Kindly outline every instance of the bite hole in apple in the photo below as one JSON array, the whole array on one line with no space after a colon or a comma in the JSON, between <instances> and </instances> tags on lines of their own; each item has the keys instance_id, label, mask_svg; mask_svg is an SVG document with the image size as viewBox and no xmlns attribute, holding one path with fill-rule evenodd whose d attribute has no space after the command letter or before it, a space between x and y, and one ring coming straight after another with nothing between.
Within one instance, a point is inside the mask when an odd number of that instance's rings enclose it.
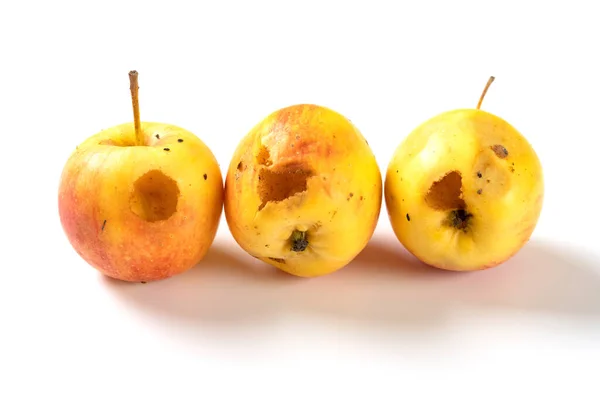
<instances>
[{"instance_id":1,"label":"bite hole in apple","mask_svg":"<svg viewBox=\"0 0 600 400\"><path fill-rule=\"evenodd\" d=\"M257 155L256 156L256 162L260 165L267 166L267 167L272 165L272 161L270 159L270 153L267 147L263 145L262 144Z\"/></svg>"},{"instance_id":2,"label":"bite hole in apple","mask_svg":"<svg viewBox=\"0 0 600 400\"><path fill-rule=\"evenodd\" d=\"M459 171L451 171L438 180L433 183L426 194L425 200L428 205L434 209L442 211L456 209L463 209L467 206L462 198L462 177Z\"/></svg>"},{"instance_id":3,"label":"bite hole in apple","mask_svg":"<svg viewBox=\"0 0 600 400\"><path fill-rule=\"evenodd\" d=\"M462 177L459 171L451 171L432 184L425 198L426 203L431 207L437 210L444 211L450 211L444 221L444 224L453 228L466 232L468 228L473 215L466 210L466 204L462 197ZM410 220L407 213L407 220Z\"/></svg>"},{"instance_id":4,"label":"bite hole in apple","mask_svg":"<svg viewBox=\"0 0 600 400\"><path fill-rule=\"evenodd\" d=\"M161 171L155 169L147 172L135 181L130 199L130 210L136 215L146 221L151 222L166 220L176 213L180 191L176 181Z\"/></svg>"},{"instance_id":5,"label":"bite hole in apple","mask_svg":"<svg viewBox=\"0 0 600 400\"><path fill-rule=\"evenodd\" d=\"M261 203L258 209L260 211L270 202L279 202L307 190L307 182L308 178L314 175L313 171L301 168L294 168L276 171L262 168L259 173L257 188Z\"/></svg>"}]
</instances>

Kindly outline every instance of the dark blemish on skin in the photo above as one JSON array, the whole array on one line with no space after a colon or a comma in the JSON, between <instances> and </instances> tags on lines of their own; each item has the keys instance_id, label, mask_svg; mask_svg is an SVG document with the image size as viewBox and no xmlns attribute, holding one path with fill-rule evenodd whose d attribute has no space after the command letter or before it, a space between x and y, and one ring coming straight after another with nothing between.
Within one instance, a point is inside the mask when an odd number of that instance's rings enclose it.
<instances>
[{"instance_id":1,"label":"dark blemish on skin","mask_svg":"<svg viewBox=\"0 0 600 400\"><path fill-rule=\"evenodd\" d=\"M142 284L146 284L148 282L144 281L139 282Z\"/></svg>"},{"instance_id":2,"label":"dark blemish on skin","mask_svg":"<svg viewBox=\"0 0 600 400\"><path fill-rule=\"evenodd\" d=\"M396 173L400 172L398 171L400 170L396 170Z\"/></svg>"},{"instance_id":3,"label":"dark blemish on skin","mask_svg":"<svg viewBox=\"0 0 600 400\"><path fill-rule=\"evenodd\" d=\"M332 213L332 215L330 221L331 222L337 213L337 210L334 210Z\"/></svg>"},{"instance_id":4,"label":"dark blemish on skin","mask_svg":"<svg viewBox=\"0 0 600 400\"><path fill-rule=\"evenodd\" d=\"M410 220L410 216L407 212L406 217L407 221L410 222L411 218Z\"/></svg>"},{"instance_id":5,"label":"dark blemish on skin","mask_svg":"<svg viewBox=\"0 0 600 400\"><path fill-rule=\"evenodd\" d=\"M170 151L170 149L169 148L165 148L162 150L166 151Z\"/></svg>"},{"instance_id":6,"label":"dark blemish on skin","mask_svg":"<svg viewBox=\"0 0 600 400\"><path fill-rule=\"evenodd\" d=\"M364 197L362 196L360 196L360 201L363 201L364 199Z\"/></svg>"},{"instance_id":7,"label":"dark blemish on skin","mask_svg":"<svg viewBox=\"0 0 600 400\"><path fill-rule=\"evenodd\" d=\"M184 140L180 138L181 139L178 139L179 144L180 143L184 141Z\"/></svg>"},{"instance_id":8,"label":"dark blemish on skin","mask_svg":"<svg viewBox=\"0 0 600 400\"><path fill-rule=\"evenodd\" d=\"M243 165L242 161L240 161L237 166L237 170L240 171L242 171L243 167Z\"/></svg>"},{"instance_id":9,"label":"dark blemish on skin","mask_svg":"<svg viewBox=\"0 0 600 400\"><path fill-rule=\"evenodd\" d=\"M265 244L265 247L268 248L270 247L269 244Z\"/></svg>"},{"instance_id":10,"label":"dark blemish on skin","mask_svg":"<svg viewBox=\"0 0 600 400\"><path fill-rule=\"evenodd\" d=\"M509 169L511 173L514 173L515 172L515 168L512 166L510 166Z\"/></svg>"},{"instance_id":11,"label":"dark blemish on skin","mask_svg":"<svg viewBox=\"0 0 600 400\"><path fill-rule=\"evenodd\" d=\"M204 180L207 180L207 175L206 172L203 176Z\"/></svg>"},{"instance_id":12,"label":"dark blemish on skin","mask_svg":"<svg viewBox=\"0 0 600 400\"><path fill-rule=\"evenodd\" d=\"M286 264L286 263L285 259L279 258L269 257L267 257L271 260L278 263L285 264Z\"/></svg>"},{"instance_id":13,"label":"dark blemish on skin","mask_svg":"<svg viewBox=\"0 0 600 400\"><path fill-rule=\"evenodd\" d=\"M104 231L107 221L108 220L104 220L101 228L101 231Z\"/></svg>"},{"instance_id":14,"label":"dark blemish on skin","mask_svg":"<svg viewBox=\"0 0 600 400\"><path fill-rule=\"evenodd\" d=\"M506 158L508 156L508 152L506 148L503 145L498 144L490 146L490 147L497 157L498 157L502 159Z\"/></svg>"},{"instance_id":15,"label":"dark blemish on skin","mask_svg":"<svg viewBox=\"0 0 600 400\"><path fill-rule=\"evenodd\" d=\"M482 174L479 170L477 173L477 177L480 178L482 178Z\"/></svg>"},{"instance_id":16,"label":"dark blemish on skin","mask_svg":"<svg viewBox=\"0 0 600 400\"><path fill-rule=\"evenodd\" d=\"M478 189L477 192L477 194L481 195L482 193L482 189Z\"/></svg>"},{"instance_id":17,"label":"dark blemish on skin","mask_svg":"<svg viewBox=\"0 0 600 400\"><path fill-rule=\"evenodd\" d=\"M486 182L489 183L491 182L490 179L487 179Z\"/></svg>"},{"instance_id":18,"label":"dark blemish on skin","mask_svg":"<svg viewBox=\"0 0 600 400\"><path fill-rule=\"evenodd\" d=\"M160 139L160 138L159 134L157 134L154 136L158 139Z\"/></svg>"},{"instance_id":19,"label":"dark blemish on skin","mask_svg":"<svg viewBox=\"0 0 600 400\"><path fill-rule=\"evenodd\" d=\"M353 193L351 191L348 196L347 201L348 201L353 197Z\"/></svg>"}]
</instances>

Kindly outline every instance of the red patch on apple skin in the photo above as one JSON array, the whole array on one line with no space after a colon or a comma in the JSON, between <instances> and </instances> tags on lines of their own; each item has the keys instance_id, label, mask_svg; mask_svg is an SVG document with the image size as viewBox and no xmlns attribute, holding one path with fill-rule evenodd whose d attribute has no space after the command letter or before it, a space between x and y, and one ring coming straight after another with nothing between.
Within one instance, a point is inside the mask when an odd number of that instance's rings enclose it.
<instances>
[{"instance_id":1,"label":"red patch on apple skin","mask_svg":"<svg viewBox=\"0 0 600 400\"><path fill-rule=\"evenodd\" d=\"M73 172L64 175L60 186L59 203L59 215L64 230L71 244L80 256L91 265L112 276L117 274L117 269L112 263L106 245L102 239L104 219L100 217L98 208L90 200L96 198L97 185L89 184L82 186L85 188L82 193L77 193L78 182L81 178L82 170L81 166ZM92 177L87 177L90 181Z\"/></svg>"},{"instance_id":2,"label":"red patch on apple skin","mask_svg":"<svg viewBox=\"0 0 600 400\"><path fill-rule=\"evenodd\" d=\"M81 162L71 172L62 174L59 190L59 218L68 239L75 251L90 265L104 274L113 278L128 281L152 281L169 277L193 267L206 254L207 246L198 247L198 243L207 243L206 238L205 226L215 224L208 213L198 219L194 207L181 204L177 213L166 221L148 222L129 212L109 219L102 209L103 205L96 202L102 188L101 182L95 171L82 167L85 163ZM86 184L79 184L83 179Z\"/></svg>"}]
</instances>

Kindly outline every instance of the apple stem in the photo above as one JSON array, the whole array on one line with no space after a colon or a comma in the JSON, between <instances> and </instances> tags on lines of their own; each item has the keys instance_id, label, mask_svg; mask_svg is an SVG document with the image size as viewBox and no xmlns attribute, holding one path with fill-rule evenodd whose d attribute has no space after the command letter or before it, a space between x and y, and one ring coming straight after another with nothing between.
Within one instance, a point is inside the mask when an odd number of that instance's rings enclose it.
<instances>
[{"instance_id":1,"label":"apple stem","mask_svg":"<svg viewBox=\"0 0 600 400\"><path fill-rule=\"evenodd\" d=\"M495 79L495 77L491 75L487 82L481 95L479 101L477 105L477 109L480 109L481 105L486 94L490 86Z\"/></svg>"},{"instance_id":2,"label":"apple stem","mask_svg":"<svg viewBox=\"0 0 600 400\"><path fill-rule=\"evenodd\" d=\"M136 141L137 145L142 145L144 141L142 134L140 117L139 108L139 103L138 94L139 90L138 79L138 71L133 70L129 72L130 87L132 102L134 117L134 122Z\"/></svg>"}]
</instances>

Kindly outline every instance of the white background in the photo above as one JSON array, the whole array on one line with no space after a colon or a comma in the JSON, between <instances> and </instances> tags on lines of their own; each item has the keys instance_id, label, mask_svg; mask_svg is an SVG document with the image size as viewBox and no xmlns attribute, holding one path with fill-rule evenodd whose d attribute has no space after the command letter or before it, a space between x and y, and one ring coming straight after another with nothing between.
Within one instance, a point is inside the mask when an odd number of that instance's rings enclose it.
<instances>
[{"instance_id":1,"label":"white background","mask_svg":"<svg viewBox=\"0 0 600 400\"><path fill-rule=\"evenodd\" d=\"M46 398L92 399L345 398L353 394L362 399L401 398L544 398L551 393L569 399L600 398L600 279L597 196L600 123L599 24L594 2L475 1L421 2L246 1L180 2L58 2L4 1L0 6L0 172L0 399ZM145 285L120 284L102 277L73 252L58 221L57 188L60 171L73 148L92 133L132 119L127 71L140 71L141 119L173 123L193 131L213 149L224 173L236 144L257 121L278 108L301 102L321 103L350 117L369 140L383 173L395 148L416 125L443 110L474 106L489 75L497 76L482 107L510 121L530 140L543 162L547 192L542 216L530 243L515 257L496 269L471 274L447 273L420 266L404 252L391 233L384 206L374 240L354 263L338 273L309 281L276 277L235 245L223 220L212 250L196 269L167 281Z\"/></svg>"}]
</instances>

